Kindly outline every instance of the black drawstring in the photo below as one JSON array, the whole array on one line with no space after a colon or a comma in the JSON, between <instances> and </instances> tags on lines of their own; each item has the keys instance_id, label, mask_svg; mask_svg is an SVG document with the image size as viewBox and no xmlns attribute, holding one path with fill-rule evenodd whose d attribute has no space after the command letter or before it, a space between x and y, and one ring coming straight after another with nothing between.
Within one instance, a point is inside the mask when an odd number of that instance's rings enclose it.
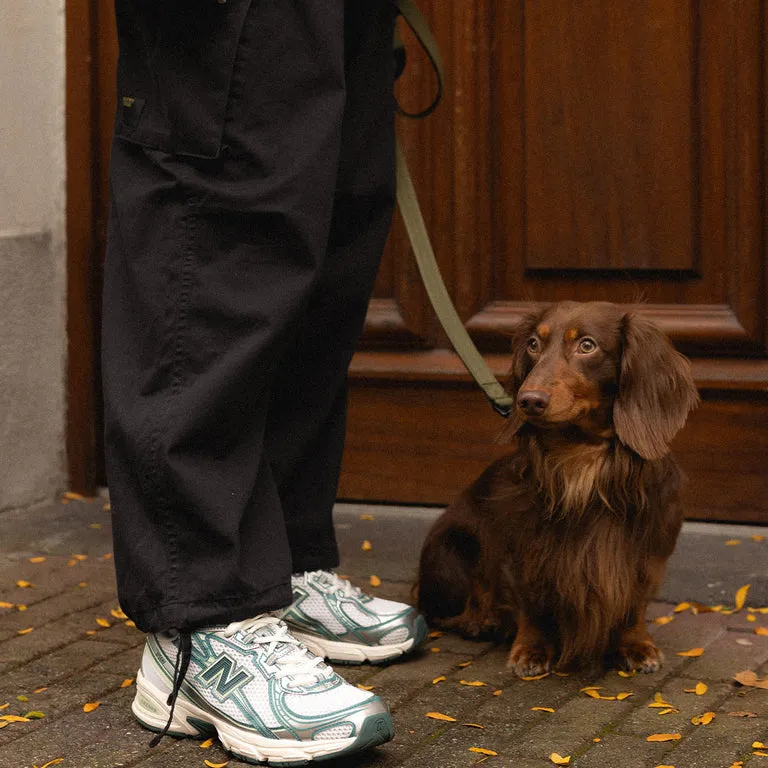
<instances>
[{"instance_id":1,"label":"black drawstring","mask_svg":"<svg viewBox=\"0 0 768 768\"><path fill-rule=\"evenodd\" d=\"M191 634L188 632L179 632L179 650L175 664L172 690L167 699L167 703L170 707L169 718L163 730L154 737L149 745L152 748L156 747L168 731L172 723L176 701L180 689L188 669L191 658Z\"/></svg>"}]
</instances>

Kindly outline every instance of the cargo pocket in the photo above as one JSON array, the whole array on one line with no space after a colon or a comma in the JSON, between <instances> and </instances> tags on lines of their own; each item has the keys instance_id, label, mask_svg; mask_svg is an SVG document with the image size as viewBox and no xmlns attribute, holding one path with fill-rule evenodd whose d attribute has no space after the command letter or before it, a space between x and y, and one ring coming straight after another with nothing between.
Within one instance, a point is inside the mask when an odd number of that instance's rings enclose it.
<instances>
[{"instance_id":1,"label":"cargo pocket","mask_svg":"<svg viewBox=\"0 0 768 768\"><path fill-rule=\"evenodd\" d=\"M165 0L153 3L139 0L117 0L116 7L120 52L117 77L118 93L115 135L128 141L175 154L214 159L220 154L234 69L245 19L254 0Z\"/></svg>"}]
</instances>

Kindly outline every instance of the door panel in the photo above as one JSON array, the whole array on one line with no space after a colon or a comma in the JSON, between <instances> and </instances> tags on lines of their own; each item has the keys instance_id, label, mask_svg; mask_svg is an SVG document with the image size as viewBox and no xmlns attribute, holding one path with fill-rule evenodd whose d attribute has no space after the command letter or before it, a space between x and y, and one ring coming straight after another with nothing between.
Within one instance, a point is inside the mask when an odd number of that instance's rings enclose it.
<instances>
[{"instance_id":1,"label":"door panel","mask_svg":"<svg viewBox=\"0 0 768 768\"><path fill-rule=\"evenodd\" d=\"M502 369L508 337L531 302L607 299L628 304L660 325L692 360L706 402L678 439L679 450L692 476L692 516L768 521L768 480L755 463L733 460L751 440L763 448L768 434L766 337L765 134L766 9L760 0L689 2L586 0L541 0L507 3L422 2L446 60L447 98L431 118L398 126L444 278L463 320L481 349ZM484 443L488 461L497 454L491 423L475 411L485 403L463 374L426 300L397 216L371 307L363 350L353 362L349 449L340 493L345 497L395 499L423 502L448 500L479 468L478 446ZM434 422L447 417L445 441L431 440L437 465L452 468L438 484L409 474L399 460L435 430ZM415 45L408 45L409 65L398 86L400 99L409 107L429 100L432 84L428 63ZM365 447L377 418L389 432L386 455L400 468L378 486L371 478L379 468ZM464 408L472 459L456 449L456 408ZM361 484L357 466L368 466L368 480Z\"/></svg>"}]
</instances>

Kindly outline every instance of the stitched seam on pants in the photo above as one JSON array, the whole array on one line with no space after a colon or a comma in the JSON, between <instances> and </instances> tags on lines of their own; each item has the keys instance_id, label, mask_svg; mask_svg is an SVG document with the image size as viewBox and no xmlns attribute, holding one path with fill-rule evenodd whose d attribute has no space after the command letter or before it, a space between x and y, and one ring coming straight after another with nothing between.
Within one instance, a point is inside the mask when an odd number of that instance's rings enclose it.
<instances>
[{"instance_id":1,"label":"stitched seam on pants","mask_svg":"<svg viewBox=\"0 0 768 768\"><path fill-rule=\"evenodd\" d=\"M151 485L156 491L161 526L165 534L169 555L168 586L169 602L178 602L179 551L178 544L178 533L168 492L169 478L160 479L158 470L161 446L160 439L162 432L166 431L172 419L174 397L180 392L183 380L183 364L186 351L184 341L188 327L188 312L191 283L191 266L194 254L194 234L196 230L197 215L196 210L197 201L189 195L186 202L186 208L182 221L182 226L185 243L180 273L180 289L176 317L170 328L172 351L170 370L171 386L167 401L167 408L164 418L160 419L150 438L150 466L148 474Z\"/></svg>"}]
</instances>

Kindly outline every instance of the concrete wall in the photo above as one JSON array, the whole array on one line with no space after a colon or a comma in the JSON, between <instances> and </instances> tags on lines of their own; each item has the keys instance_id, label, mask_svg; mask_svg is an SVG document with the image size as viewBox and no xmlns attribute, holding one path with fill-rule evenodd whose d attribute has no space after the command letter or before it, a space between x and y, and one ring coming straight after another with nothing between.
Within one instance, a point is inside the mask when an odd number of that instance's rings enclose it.
<instances>
[{"instance_id":1,"label":"concrete wall","mask_svg":"<svg viewBox=\"0 0 768 768\"><path fill-rule=\"evenodd\" d=\"M51 497L65 485L65 362L66 358L65 273L65 45L64 0L37 0L31 3L0 2L0 217L0 508L22 506Z\"/></svg>"}]
</instances>

